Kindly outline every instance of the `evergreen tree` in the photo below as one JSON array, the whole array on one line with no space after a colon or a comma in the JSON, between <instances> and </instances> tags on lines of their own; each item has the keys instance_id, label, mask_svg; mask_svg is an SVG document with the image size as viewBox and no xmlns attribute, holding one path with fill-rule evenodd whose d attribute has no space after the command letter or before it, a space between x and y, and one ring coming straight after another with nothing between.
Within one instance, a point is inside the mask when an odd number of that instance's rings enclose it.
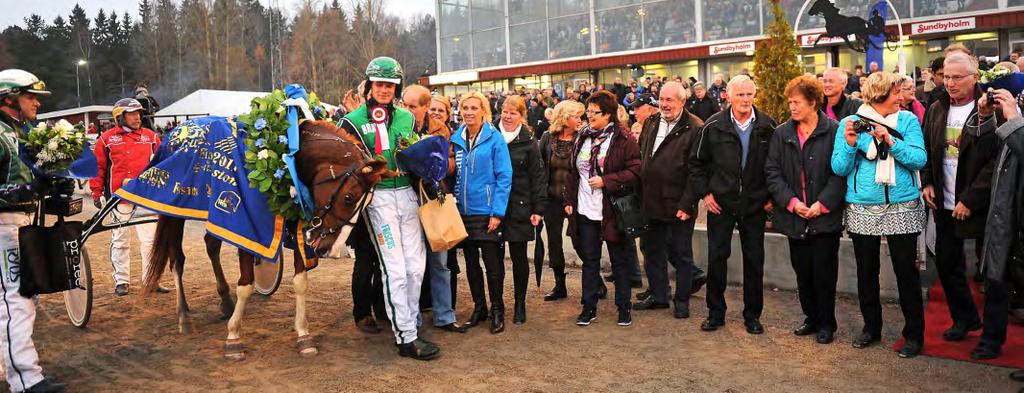
<instances>
[{"instance_id":1,"label":"evergreen tree","mask_svg":"<svg viewBox=\"0 0 1024 393\"><path fill-rule=\"evenodd\" d=\"M789 23L786 19L779 0L771 0L773 20L766 28L767 39L759 43L755 51L753 73L757 79L758 90L755 102L759 109L781 123L785 119L789 118L787 99L783 94L786 84L792 79L800 75L801 71L798 61L800 50Z\"/></svg>"}]
</instances>

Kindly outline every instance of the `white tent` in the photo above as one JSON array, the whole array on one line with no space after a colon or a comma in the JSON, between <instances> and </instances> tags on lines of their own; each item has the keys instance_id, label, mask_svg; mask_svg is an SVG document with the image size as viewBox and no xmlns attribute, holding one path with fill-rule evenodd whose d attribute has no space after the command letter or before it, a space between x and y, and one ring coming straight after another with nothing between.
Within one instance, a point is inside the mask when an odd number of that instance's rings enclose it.
<instances>
[{"instance_id":1,"label":"white tent","mask_svg":"<svg viewBox=\"0 0 1024 393\"><path fill-rule=\"evenodd\" d=\"M264 96L271 93L261 92L231 91L199 89L155 113L156 123L161 124L171 119L182 120L186 117L192 117L209 115L220 116L233 116L250 112L250 103L253 98Z\"/></svg>"}]
</instances>

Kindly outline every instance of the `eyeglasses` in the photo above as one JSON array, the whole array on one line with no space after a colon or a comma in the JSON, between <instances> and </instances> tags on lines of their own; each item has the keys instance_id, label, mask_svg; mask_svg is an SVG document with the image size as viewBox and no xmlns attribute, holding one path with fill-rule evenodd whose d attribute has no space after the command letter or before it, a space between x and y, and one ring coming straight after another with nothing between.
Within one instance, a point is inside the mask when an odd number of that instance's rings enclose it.
<instances>
[{"instance_id":1,"label":"eyeglasses","mask_svg":"<svg viewBox=\"0 0 1024 393\"><path fill-rule=\"evenodd\" d=\"M588 110L585 112L589 115L588 116L596 115L600 115L606 113L603 111L596 111Z\"/></svg>"},{"instance_id":2,"label":"eyeglasses","mask_svg":"<svg viewBox=\"0 0 1024 393\"><path fill-rule=\"evenodd\" d=\"M945 82L952 81L958 83L962 81L966 78L973 75L949 75L947 74L942 76L943 81L947 81Z\"/></svg>"}]
</instances>

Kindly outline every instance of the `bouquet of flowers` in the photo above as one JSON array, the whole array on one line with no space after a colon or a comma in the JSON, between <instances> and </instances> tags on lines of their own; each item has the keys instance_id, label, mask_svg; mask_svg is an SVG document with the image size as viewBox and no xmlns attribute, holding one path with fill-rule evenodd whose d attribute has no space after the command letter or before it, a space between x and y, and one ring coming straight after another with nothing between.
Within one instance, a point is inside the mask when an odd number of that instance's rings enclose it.
<instances>
[{"instance_id":1,"label":"bouquet of flowers","mask_svg":"<svg viewBox=\"0 0 1024 393\"><path fill-rule=\"evenodd\" d=\"M1017 73L998 65L989 70L979 71L980 77L979 81L984 92L989 88L998 89L1006 89L1014 96L1018 96L1024 89L1024 73L1018 72Z\"/></svg>"},{"instance_id":2,"label":"bouquet of flowers","mask_svg":"<svg viewBox=\"0 0 1024 393\"><path fill-rule=\"evenodd\" d=\"M35 161L31 163L36 169L46 172L57 172L69 170L72 163L82 152L85 146L86 136L86 131L83 124L73 125L66 120L62 119L52 126L44 122L29 130L20 140L21 144L27 149L29 158Z\"/></svg>"},{"instance_id":3,"label":"bouquet of flowers","mask_svg":"<svg viewBox=\"0 0 1024 393\"><path fill-rule=\"evenodd\" d=\"M239 121L246 125L247 132L244 141L246 147L244 167L249 170L248 178L250 185L266 195L268 204L273 213L281 215L287 220L295 220L301 218L301 211L296 201L297 195L290 172L285 164L284 157L289 151L287 132L290 124L286 116L286 106L284 102L288 99L283 90L277 89L271 94L251 100L251 113L237 117ZM326 111L315 93L309 92L307 101L311 111L317 118L325 116Z\"/></svg>"}]
</instances>

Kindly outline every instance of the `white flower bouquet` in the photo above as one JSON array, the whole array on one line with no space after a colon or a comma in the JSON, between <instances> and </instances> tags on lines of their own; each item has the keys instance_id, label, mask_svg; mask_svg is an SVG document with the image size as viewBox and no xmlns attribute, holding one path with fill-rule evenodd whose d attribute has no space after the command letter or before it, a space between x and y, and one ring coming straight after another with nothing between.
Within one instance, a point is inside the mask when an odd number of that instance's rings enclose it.
<instances>
[{"instance_id":1,"label":"white flower bouquet","mask_svg":"<svg viewBox=\"0 0 1024 393\"><path fill-rule=\"evenodd\" d=\"M29 130L20 140L21 144L27 149L30 159L34 160L31 164L38 169L49 172L63 171L69 169L72 163L81 153L85 145L86 137L85 127L81 123L74 125L63 119L51 126L44 122Z\"/></svg>"}]
</instances>

